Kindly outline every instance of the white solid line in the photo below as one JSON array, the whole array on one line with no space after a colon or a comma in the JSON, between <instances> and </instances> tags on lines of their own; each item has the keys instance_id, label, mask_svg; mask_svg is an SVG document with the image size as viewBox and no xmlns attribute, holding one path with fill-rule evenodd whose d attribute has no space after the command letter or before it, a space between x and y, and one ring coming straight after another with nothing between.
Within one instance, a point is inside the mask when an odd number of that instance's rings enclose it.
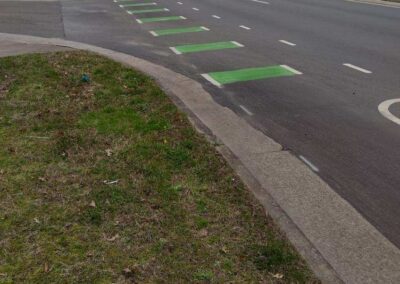
<instances>
[{"instance_id":1,"label":"white solid line","mask_svg":"<svg viewBox=\"0 0 400 284\"><path fill-rule=\"evenodd\" d=\"M210 31L210 29L206 27L202 26L200 28L206 31Z\"/></svg>"},{"instance_id":2,"label":"white solid line","mask_svg":"<svg viewBox=\"0 0 400 284\"><path fill-rule=\"evenodd\" d=\"M244 45L239 43L235 41L231 41L231 43L239 47L244 47Z\"/></svg>"},{"instance_id":3,"label":"white solid line","mask_svg":"<svg viewBox=\"0 0 400 284\"><path fill-rule=\"evenodd\" d=\"M252 29L248 27L243 25L241 25L238 27L248 30Z\"/></svg>"},{"instance_id":4,"label":"white solid line","mask_svg":"<svg viewBox=\"0 0 400 284\"><path fill-rule=\"evenodd\" d=\"M348 67L359 71L367 74L371 74L372 72L368 70L362 68L349 63L343 63L343 65Z\"/></svg>"},{"instance_id":5,"label":"white solid line","mask_svg":"<svg viewBox=\"0 0 400 284\"><path fill-rule=\"evenodd\" d=\"M199 9L194 7L192 9L196 11L199 11Z\"/></svg>"},{"instance_id":6,"label":"white solid line","mask_svg":"<svg viewBox=\"0 0 400 284\"><path fill-rule=\"evenodd\" d=\"M250 1L255 2L263 4L271 4L269 2L258 0L252 0Z\"/></svg>"},{"instance_id":7,"label":"white solid line","mask_svg":"<svg viewBox=\"0 0 400 284\"><path fill-rule=\"evenodd\" d=\"M222 18L216 15L212 15L212 17L217 19L221 19Z\"/></svg>"},{"instance_id":8,"label":"white solid line","mask_svg":"<svg viewBox=\"0 0 400 284\"><path fill-rule=\"evenodd\" d=\"M380 3L367 1L353 0L347 0L345 1L361 4L366 4L370 5L381 6L389 8L395 8L400 9L400 6L396 5L397 3L394 2L393 4L387 3Z\"/></svg>"},{"instance_id":9,"label":"white solid line","mask_svg":"<svg viewBox=\"0 0 400 284\"><path fill-rule=\"evenodd\" d=\"M201 76L202 76L208 81L214 85L220 88L223 86L215 80L210 76L207 74L201 74Z\"/></svg>"},{"instance_id":10,"label":"white solid line","mask_svg":"<svg viewBox=\"0 0 400 284\"><path fill-rule=\"evenodd\" d=\"M279 42L292 46L296 46L297 45L293 43L285 40L279 40Z\"/></svg>"},{"instance_id":11,"label":"white solid line","mask_svg":"<svg viewBox=\"0 0 400 284\"><path fill-rule=\"evenodd\" d=\"M149 31L149 33L156 37L159 36L156 32L152 31Z\"/></svg>"},{"instance_id":12,"label":"white solid line","mask_svg":"<svg viewBox=\"0 0 400 284\"><path fill-rule=\"evenodd\" d=\"M252 116L253 116L253 113L247 109L247 108L242 105L239 105L239 106L247 115Z\"/></svg>"},{"instance_id":13,"label":"white solid line","mask_svg":"<svg viewBox=\"0 0 400 284\"><path fill-rule=\"evenodd\" d=\"M175 54L179 55L183 54L174 47L170 47L170 48Z\"/></svg>"},{"instance_id":14,"label":"white solid line","mask_svg":"<svg viewBox=\"0 0 400 284\"><path fill-rule=\"evenodd\" d=\"M384 101L380 105L379 103L378 109L381 114L388 119L397 124L400 125L400 118L397 117L392 114L389 110L390 106L395 103L400 103L400 99L392 99Z\"/></svg>"},{"instance_id":15,"label":"white solid line","mask_svg":"<svg viewBox=\"0 0 400 284\"><path fill-rule=\"evenodd\" d=\"M313 170L313 171L318 172L319 172L319 168L317 167L307 159L304 156L300 155L299 154L299 158Z\"/></svg>"},{"instance_id":16,"label":"white solid line","mask_svg":"<svg viewBox=\"0 0 400 284\"><path fill-rule=\"evenodd\" d=\"M294 73L295 74L300 75L304 74L303 73L289 66L285 65L280 65L281 67L286 69Z\"/></svg>"}]
</instances>

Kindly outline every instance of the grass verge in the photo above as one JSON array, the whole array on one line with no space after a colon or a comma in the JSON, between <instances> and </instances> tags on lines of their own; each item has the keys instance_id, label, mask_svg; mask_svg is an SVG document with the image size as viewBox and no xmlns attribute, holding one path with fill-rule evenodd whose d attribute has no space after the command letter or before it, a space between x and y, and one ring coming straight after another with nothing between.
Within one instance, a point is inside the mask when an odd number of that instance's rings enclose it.
<instances>
[{"instance_id":1,"label":"grass verge","mask_svg":"<svg viewBox=\"0 0 400 284\"><path fill-rule=\"evenodd\" d=\"M151 79L138 72L99 56L83 52L66 52L37 55L27 55L0 59L0 283L155 283L202 283L251 282L304 283L317 282L303 261L283 237L223 159L206 140L195 132L185 117Z\"/></svg>"}]
</instances>

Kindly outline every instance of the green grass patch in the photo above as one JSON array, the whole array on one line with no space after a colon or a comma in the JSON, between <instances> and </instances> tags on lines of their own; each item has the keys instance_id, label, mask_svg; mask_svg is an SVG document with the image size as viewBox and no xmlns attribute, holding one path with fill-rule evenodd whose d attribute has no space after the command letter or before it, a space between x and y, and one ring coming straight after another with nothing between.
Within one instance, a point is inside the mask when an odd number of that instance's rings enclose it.
<instances>
[{"instance_id":1,"label":"green grass patch","mask_svg":"<svg viewBox=\"0 0 400 284\"><path fill-rule=\"evenodd\" d=\"M27 55L0 59L0 283L232 283L252 283L269 282L304 283L317 282L303 261L283 237L223 159L207 141L192 128L185 115L179 111L151 79L138 72L99 56L83 52L68 52L37 55ZM283 279L276 278L277 273L283 274Z\"/></svg>"}]
</instances>

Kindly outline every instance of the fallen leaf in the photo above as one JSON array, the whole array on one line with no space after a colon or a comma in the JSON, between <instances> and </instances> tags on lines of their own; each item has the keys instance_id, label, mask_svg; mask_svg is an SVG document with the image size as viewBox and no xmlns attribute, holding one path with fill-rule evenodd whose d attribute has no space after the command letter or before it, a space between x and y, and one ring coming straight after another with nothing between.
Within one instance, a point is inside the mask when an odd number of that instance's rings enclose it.
<instances>
[{"instance_id":1,"label":"fallen leaf","mask_svg":"<svg viewBox=\"0 0 400 284\"><path fill-rule=\"evenodd\" d=\"M39 177L39 179L38 177L39 181L45 182L47 180L43 177Z\"/></svg>"},{"instance_id":2,"label":"fallen leaf","mask_svg":"<svg viewBox=\"0 0 400 284\"><path fill-rule=\"evenodd\" d=\"M198 236L200 237L204 237L208 236L208 230L206 229L202 229L198 232Z\"/></svg>"},{"instance_id":3,"label":"fallen leaf","mask_svg":"<svg viewBox=\"0 0 400 284\"><path fill-rule=\"evenodd\" d=\"M49 269L47 261L44 265L44 271L45 273L49 272Z\"/></svg>"},{"instance_id":4,"label":"fallen leaf","mask_svg":"<svg viewBox=\"0 0 400 284\"><path fill-rule=\"evenodd\" d=\"M284 275L280 273L275 273L277 274L272 274L272 278L273 277L277 279L281 279L285 276Z\"/></svg>"},{"instance_id":5,"label":"fallen leaf","mask_svg":"<svg viewBox=\"0 0 400 284\"><path fill-rule=\"evenodd\" d=\"M114 237L108 238L104 235L104 238L108 241L112 242L119 238L119 234L115 234L117 235L112 236Z\"/></svg>"},{"instance_id":6,"label":"fallen leaf","mask_svg":"<svg viewBox=\"0 0 400 284\"><path fill-rule=\"evenodd\" d=\"M220 249L221 251L222 252L226 254L228 253L228 249L224 246Z\"/></svg>"},{"instance_id":7,"label":"fallen leaf","mask_svg":"<svg viewBox=\"0 0 400 284\"><path fill-rule=\"evenodd\" d=\"M34 220L37 224L40 224L41 223L37 217L35 217Z\"/></svg>"},{"instance_id":8,"label":"fallen leaf","mask_svg":"<svg viewBox=\"0 0 400 284\"><path fill-rule=\"evenodd\" d=\"M122 274L127 278L132 279L130 280L134 281L135 276L135 275L134 271L130 270L132 269L126 268L124 270L123 268ZM134 283L136 282L134 282L132 282Z\"/></svg>"},{"instance_id":9,"label":"fallen leaf","mask_svg":"<svg viewBox=\"0 0 400 284\"><path fill-rule=\"evenodd\" d=\"M95 208L96 206L96 205L95 201L92 200L89 206Z\"/></svg>"},{"instance_id":10,"label":"fallen leaf","mask_svg":"<svg viewBox=\"0 0 400 284\"><path fill-rule=\"evenodd\" d=\"M103 183L109 185L115 184L119 182L119 180L110 181L106 180L104 180Z\"/></svg>"},{"instance_id":11,"label":"fallen leaf","mask_svg":"<svg viewBox=\"0 0 400 284\"><path fill-rule=\"evenodd\" d=\"M110 149L106 149L105 151L108 157L110 157L112 154L112 150Z\"/></svg>"}]
</instances>

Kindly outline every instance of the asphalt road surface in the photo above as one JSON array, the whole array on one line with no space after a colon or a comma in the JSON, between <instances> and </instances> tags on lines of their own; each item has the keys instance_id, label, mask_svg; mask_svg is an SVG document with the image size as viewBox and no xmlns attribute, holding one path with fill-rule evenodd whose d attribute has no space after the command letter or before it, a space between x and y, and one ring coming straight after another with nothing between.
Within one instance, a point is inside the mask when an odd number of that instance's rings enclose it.
<instances>
[{"instance_id":1,"label":"asphalt road surface","mask_svg":"<svg viewBox=\"0 0 400 284\"><path fill-rule=\"evenodd\" d=\"M219 103L232 109L256 127L298 156L391 241L400 248L400 119L400 101L391 101L378 107L384 101L400 98L400 8L356 3L343 0L165 0L120 0L116 3L111 0L65 0L59 1L0 1L0 31L51 37L64 37L68 39L97 45L134 55L168 67L201 82Z\"/></svg>"}]
</instances>

